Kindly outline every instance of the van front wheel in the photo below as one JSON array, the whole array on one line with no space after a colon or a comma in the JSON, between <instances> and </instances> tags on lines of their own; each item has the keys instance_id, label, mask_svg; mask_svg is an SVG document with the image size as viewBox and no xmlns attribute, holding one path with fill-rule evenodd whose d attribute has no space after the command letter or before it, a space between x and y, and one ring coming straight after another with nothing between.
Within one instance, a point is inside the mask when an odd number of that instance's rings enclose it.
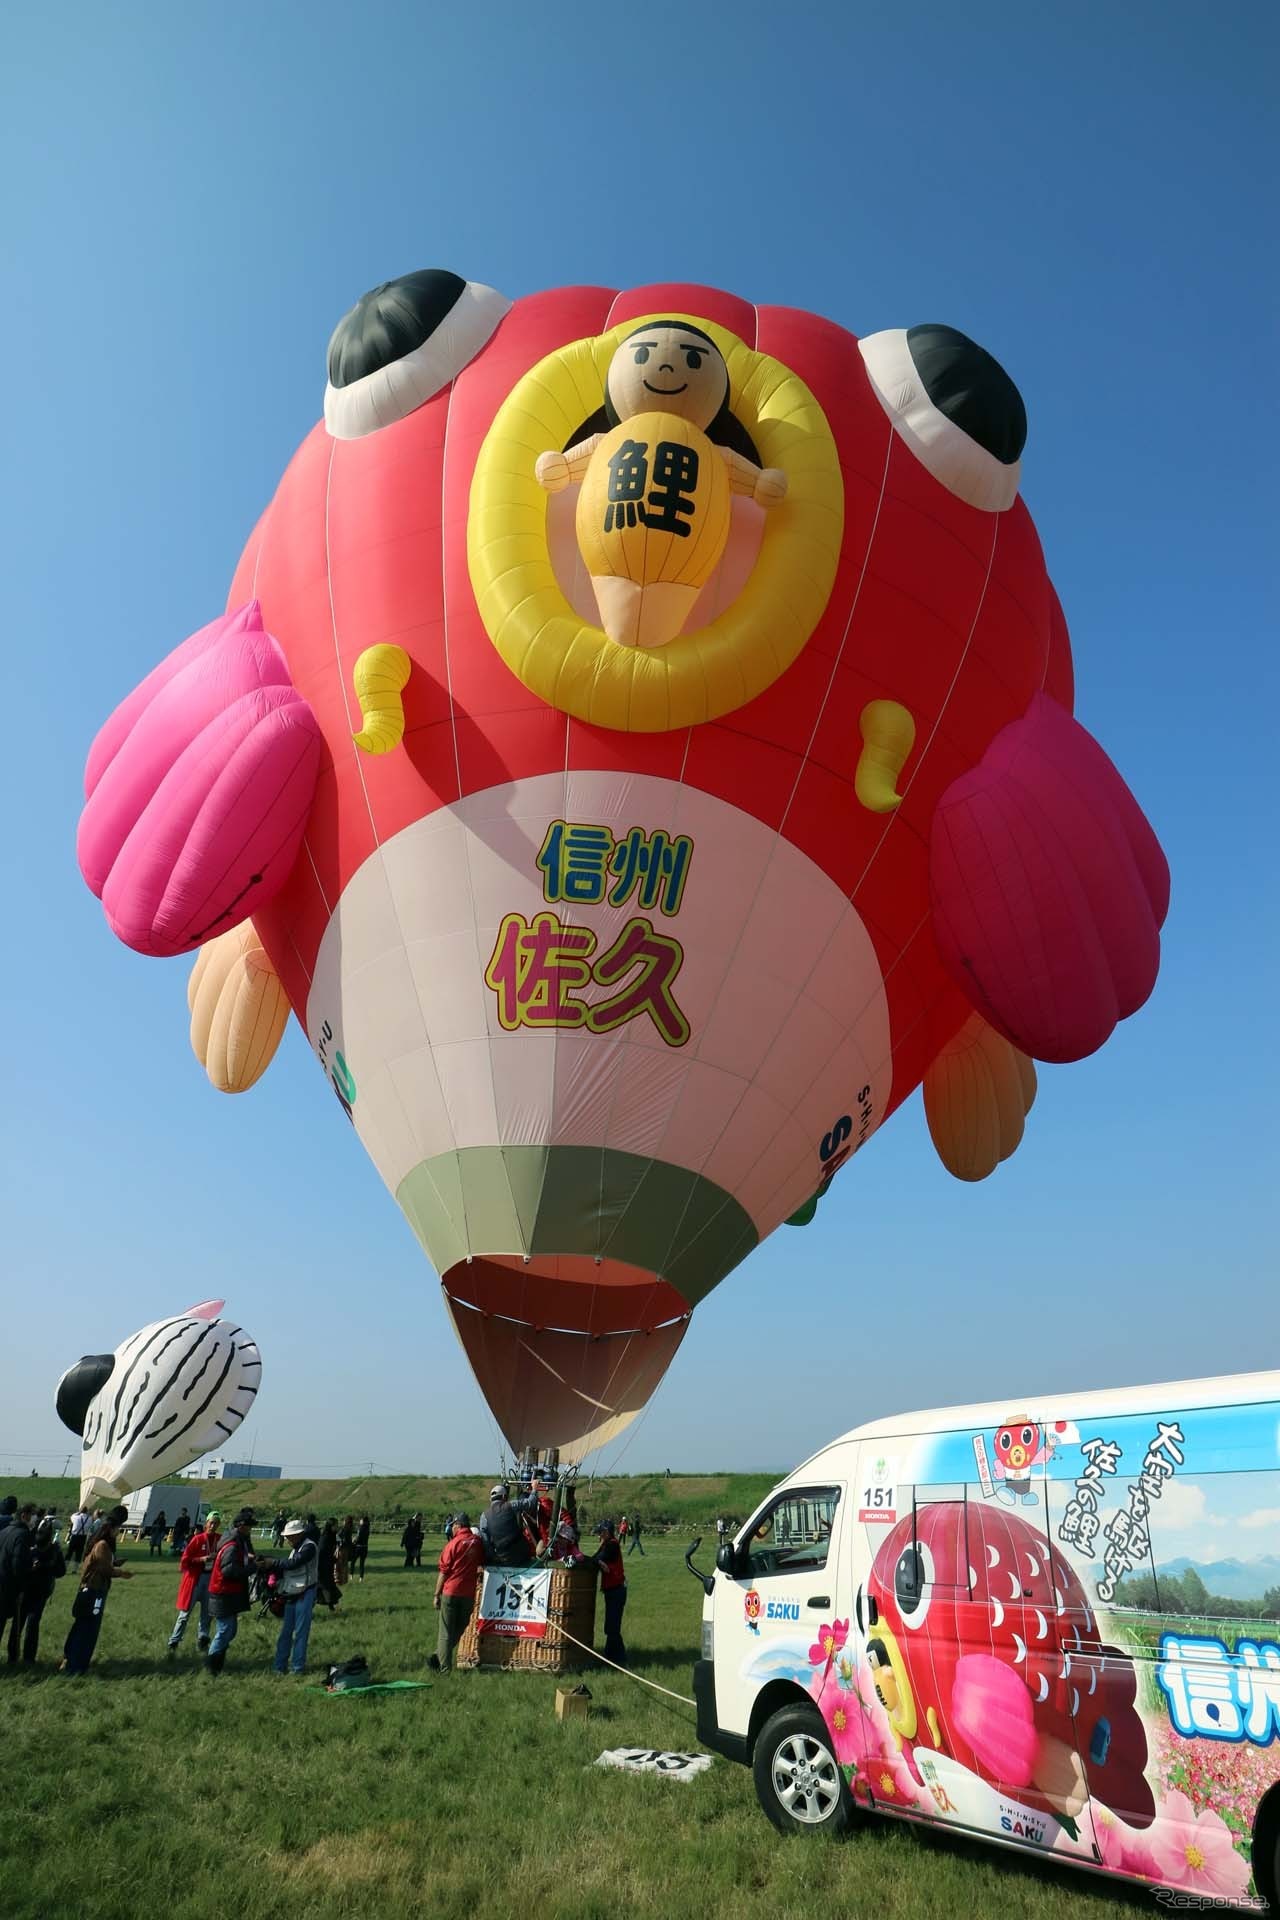
<instances>
[{"instance_id":1,"label":"van front wheel","mask_svg":"<svg viewBox=\"0 0 1280 1920\"><path fill-rule=\"evenodd\" d=\"M756 1740L752 1770L760 1806L774 1825L785 1833L844 1833L850 1827L853 1809L847 1781L836 1759L828 1732L817 1712L796 1705L776 1712L766 1723Z\"/></svg>"}]
</instances>

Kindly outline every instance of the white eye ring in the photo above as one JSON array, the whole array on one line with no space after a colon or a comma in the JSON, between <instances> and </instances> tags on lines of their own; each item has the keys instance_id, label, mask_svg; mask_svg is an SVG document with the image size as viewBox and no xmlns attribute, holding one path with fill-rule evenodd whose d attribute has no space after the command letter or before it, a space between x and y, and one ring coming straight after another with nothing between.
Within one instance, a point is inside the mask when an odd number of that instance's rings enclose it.
<instances>
[{"instance_id":1,"label":"white eye ring","mask_svg":"<svg viewBox=\"0 0 1280 1920\"><path fill-rule=\"evenodd\" d=\"M483 284L466 282L456 301L429 336L410 352L340 388L326 382L323 417L329 434L335 439L350 440L363 437L406 417L452 382L484 347L513 303L501 293Z\"/></svg>"},{"instance_id":2,"label":"white eye ring","mask_svg":"<svg viewBox=\"0 0 1280 1920\"><path fill-rule=\"evenodd\" d=\"M1017 497L1021 471L1021 459L1005 464L978 443L935 405L925 388L911 354L906 329L891 329L864 336L858 344L871 383L895 430L927 470L956 497L987 513L1007 510Z\"/></svg>"}]
</instances>

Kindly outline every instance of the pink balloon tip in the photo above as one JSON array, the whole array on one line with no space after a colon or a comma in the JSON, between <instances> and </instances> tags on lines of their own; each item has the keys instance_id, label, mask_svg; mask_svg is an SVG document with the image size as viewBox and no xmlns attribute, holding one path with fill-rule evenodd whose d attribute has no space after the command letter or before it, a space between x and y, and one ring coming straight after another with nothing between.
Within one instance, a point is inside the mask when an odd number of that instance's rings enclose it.
<instances>
[{"instance_id":1,"label":"pink balloon tip","mask_svg":"<svg viewBox=\"0 0 1280 1920\"><path fill-rule=\"evenodd\" d=\"M215 1322L226 1302L220 1299L202 1302L187 1309L185 1317L203 1319Z\"/></svg>"}]
</instances>

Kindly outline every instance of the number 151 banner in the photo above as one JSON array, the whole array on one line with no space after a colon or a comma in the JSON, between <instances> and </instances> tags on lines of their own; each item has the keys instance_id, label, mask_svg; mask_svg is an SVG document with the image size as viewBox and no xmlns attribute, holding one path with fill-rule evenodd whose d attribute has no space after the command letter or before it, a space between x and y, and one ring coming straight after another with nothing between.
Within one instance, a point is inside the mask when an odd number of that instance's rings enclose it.
<instances>
[{"instance_id":1,"label":"number 151 banner","mask_svg":"<svg viewBox=\"0 0 1280 1920\"><path fill-rule=\"evenodd\" d=\"M498 1634L532 1638L544 1638L547 1630L550 1570L528 1571L495 1567L485 1569L479 1604L477 1628L479 1634Z\"/></svg>"}]
</instances>

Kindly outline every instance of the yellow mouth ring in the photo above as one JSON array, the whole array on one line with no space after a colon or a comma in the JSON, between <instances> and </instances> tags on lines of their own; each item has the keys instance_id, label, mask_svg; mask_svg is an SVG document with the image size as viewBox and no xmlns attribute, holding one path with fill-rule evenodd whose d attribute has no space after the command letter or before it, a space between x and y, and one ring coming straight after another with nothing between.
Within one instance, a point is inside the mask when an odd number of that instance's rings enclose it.
<instances>
[{"instance_id":1,"label":"yellow mouth ring","mask_svg":"<svg viewBox=\"0 0 1280 1920\"><path fill-rule=\"evenodd\" d=\"M519 680L548 704L587 723L624 731L655 732L695 725L733 711L758 696L792 664L821 618L835 578L843 536L844 506L839 456L824 412L804 382L779 361L749 349L737 336L703 318L688 317L717 343L728 367L730 404L756 444L763 466L782 468L788 480L787 499L768 516L752 577L734 603L704 628L655 649L620 647L572 611L554 575L546 538L547 497L533 474L539 453L562 446L602 401L608 368L617 347L646 321L630 321L601 336L580 340L549 354L518 382L494 419L477 460L468 515L468 565L479 612L494 646Z\"/></svg>"}]
</instances>

